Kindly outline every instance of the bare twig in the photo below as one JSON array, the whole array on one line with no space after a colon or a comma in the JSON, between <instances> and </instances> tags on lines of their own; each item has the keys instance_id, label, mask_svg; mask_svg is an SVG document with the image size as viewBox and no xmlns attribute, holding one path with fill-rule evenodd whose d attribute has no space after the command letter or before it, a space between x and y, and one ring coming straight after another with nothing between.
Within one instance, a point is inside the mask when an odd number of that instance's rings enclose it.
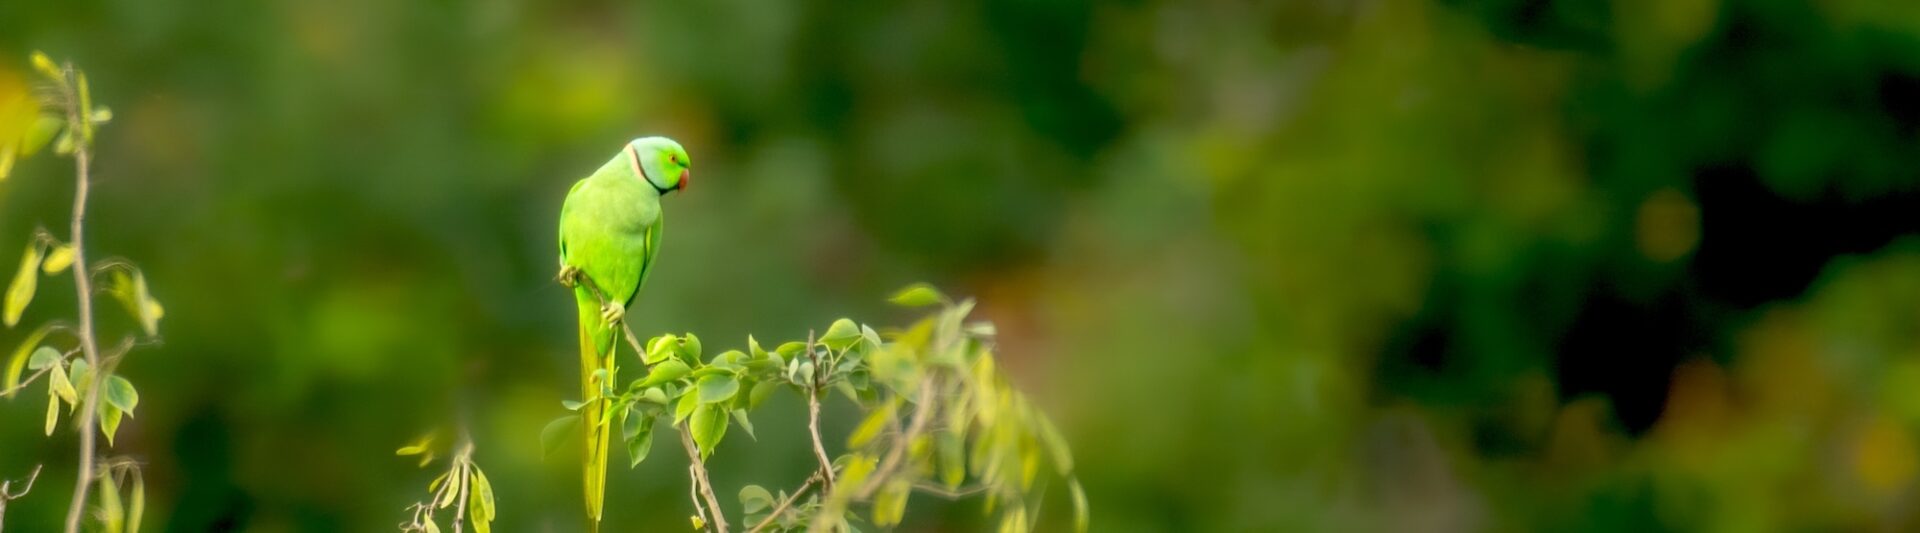
<instances>
[{"instance_id":1,"label":"bare twig","mask_svg":"<svg viewBox=\"0 0 1920 533\"><path fill-rule=\"evenodd\" d=\"M729 528L714 492L711 481L696 445L692 439L689 428L683 424L679 429L682 444L689 457L691 474L700 493L706 501L710 522L715 532L720 533L727 533ZM700 504L696 500L696 508Z\"/></svg>"},{"instance_id":2,"label":"bare twig","mask_svg":"<svg viewBox=\"0 0 1920 533\"><path fill-rule=\"evenodd\" d=\"M821 370L815 350L815 337L813 331L809 329L806 353L813 368L813 375L809 376L809 428L814 452L820 465L820 471L823 476L823 492L832 492L835 481L835 476L831 461L825 451L819 427L820 408L819 395L821 384L820 374Z\"/></svg>"},{"instance_id":3,"label":"bare twig","mask_svg":"<svg viewBox=\"0 0 1920 533\"><path fill-rule=\"evenodd\" d=\"M470 466L470 458L473 445L469 441L458 456L454 469L454 479L449 481L458 482L459 488L456 498L456 511L453 516L452 527L453 533L462 533L463 525L465 520L469 486L468 479L470 474L467 470Z\"/></svg>"},{"instance_id":4,"label":"bare twig","mask_svg":"<svg viewBox=\"0 0 1920 533\"><path fill-rule=\"evenodd\" d=\"M943 486L922 482L912 485L914 489L928 494L950 500L956 500L984 492L990 488L983 484L959 489L949 489Z\"/></svg>"},{"instance_id":5,"label":"bare twig","mask_svg":"<svg viewBox=\"0 0 1920 533\"><path fill-rule=\"evenodd\" d=\"M71 214L69 244L73 251L72 269L75 279L79 320L78 335L86 359L91 367L99 369L100 358L93 326L92 297L93 291L85 257L84 223L90 182L91 140L83 138L75 144L75 196ZM96 459L96 438L94 429L99 391L102 387L90 387L80 408L81 414L77 424L81 437L79 446L78 469L74 490L64 529L68 533L78 533L94 472ZM68 129L74 132L87 131L90 110L83 109L71 81L63 84ZM63 68L66 79L74 79L73 69L70 63Z\"/></svg>"},{"instance_id":6,"label":"bare twig","mask_svg":"<svg viewBox=\"0 0 1920 533\"><path fill-rule=\"evenodd\" d=\"M11 487L13 481L0 482L0 528L4 527L4 518L7 505L10 501L23 497L30 492L42 469L42 465L36 465L20 489L16 492Z\"/></svg>"},{"instance_id":7,"label":"bare twig","mask_svg":"<svg viewBox=\"0 0 1920 533\"><path fill-rule=\"evenodd\" d=\"M888 453L865 484L856 492L857 498L863 500L871 496L880 486L899 466L912 442L926 427L931 417L934 390L936 382L933 375L929 375L920 382L920 392L915 411L909 427L895 439Z\"/></svg>"},{"instance_id":8,"label":"bare twig","mask_svg":"<svg viewBox=\"0 0 1920 533\"><path fill-rule=\"evenodd\" d=\"M758 533L778 519L782 512L790 508L816 481L823 481L819 472L808 477L796 490L774 507L768 515L750 529L747 533Z\"/></svg>"}]
</instances>

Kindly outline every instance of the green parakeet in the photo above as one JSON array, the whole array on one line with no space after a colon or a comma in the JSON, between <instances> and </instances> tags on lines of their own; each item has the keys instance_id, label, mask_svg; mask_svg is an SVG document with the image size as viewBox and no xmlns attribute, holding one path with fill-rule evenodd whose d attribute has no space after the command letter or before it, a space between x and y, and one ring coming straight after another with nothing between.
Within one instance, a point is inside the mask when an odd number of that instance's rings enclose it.
<instances>
[{"instance_id":1,"label":"green parakeet","mask_svg":"<svg viewBox=\"0 0 1920 533\"><path fill-rule=\"evenodd\" d=\"M615 380L615 352L620 320L644 283L658 254L662 231L661 196L686 187L690 178L690 159L681 145L666 137L646 137L631 141L611 160L572 187L562 206L559 230L561 281L572 285L578 309L582 392L586 407L581 408L586 448L583 471L587 512L596 527L601 517L611 425L597 424L607 407L602 390Z\"/></svg>"}]
</instances>

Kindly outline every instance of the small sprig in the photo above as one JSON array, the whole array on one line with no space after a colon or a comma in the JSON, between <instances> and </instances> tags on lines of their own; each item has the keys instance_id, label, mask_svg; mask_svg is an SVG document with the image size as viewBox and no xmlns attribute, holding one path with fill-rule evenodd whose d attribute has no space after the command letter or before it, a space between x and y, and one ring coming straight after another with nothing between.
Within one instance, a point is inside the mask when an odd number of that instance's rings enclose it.
<instances>
[{"instance_id":1,"label":"small sprig","mask_svg":"<svg viewBox=\"0 0 1920 533\"><path fill-rule=\"evenodd\" d=\"M398 525L401 531L439 533L441 530L435 518L437 512L452 506L451 528L454 533L462 533L464 525L470 523L477 533L489 533L492 521L496 518L496 501L490 481L473 460L474 445L469 441L462 444L458 452L454 454L447 470L431 481L427 488L429 499L409 505L410 519ZM423 468L432 463L436 455L433 436L429 435L397 450L396 456L420 456L419 466Z\"/></svg>"}]
</instances>

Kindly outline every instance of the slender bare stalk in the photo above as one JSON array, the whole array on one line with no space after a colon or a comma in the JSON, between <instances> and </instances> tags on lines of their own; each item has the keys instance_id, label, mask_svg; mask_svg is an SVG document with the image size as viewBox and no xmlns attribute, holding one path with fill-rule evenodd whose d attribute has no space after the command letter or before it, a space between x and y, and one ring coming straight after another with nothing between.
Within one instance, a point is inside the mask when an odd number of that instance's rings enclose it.
<instances>
[{"instance_id":1,"label":"slender bare stalk","mask_svg":"<svg viewBox=\"0 0 1920 533\"><path fill-rule=\"evenodd\" d=\"M809 414L809 428L814 452L820 466L820 471L823 478L823 492L832 492L835 481L835 476L831 461L825 451L819 427L820 409L819 395L821 385L819 376L821 368L814 350L815 339L814 332L809 330L806 353L814 369L813 375L809 377L809 396L808 400Z\"/></svg>"},{"instance_id":2,"label":"slender bare stalk","mask_svg":"<svg viewBox=\"0 0 1920 533\"><path fill-rule=\"evenodd\" d=\"M690 469L699 492L704 498L709 511L711 523L714 531L718 533L727 533L729 528L717 498L714 493L711 481L700 455L687 427L682 426L679 431L682 444L690 459Z\"/></svg>"},{"instance_id":3,"label":"slender bare stalk","mask_svg":"<svg viewBox=\"0 0 1920 533\"><path fill-rule=\"evenodd\" d=\"M453 516L452 527L453 533L462 533L464 522L466 518L466 509L469 486L468 479L470 474L467 470L470 466L470 460L473 444L469 441L460 454L455 467L453 482L460 484L456 498L456 511Z\"/></svg>"},{"instance_id":4,"label":"slender bare stalk","mask_svg":"<svg viewBox=\"0 0 1920 533\"><path fill-rule=\"evenodd\" d=\"M802 485L776 506L772 510L765 518L751 528L747 533L758 533L772 524L775 520L807 491L817 481L823 480L818 472L807 478Z\"/></svg>"},{"instance_id":5,"label":"slender bare stalk","mask_svg":"<svg viewBox=\"0 0 1920 533\"><path fill-rule=\"evenodd\" d=\"M936 380L930 375L921 382L918 403L909 427L897 437L888 453L865 484L856 493L858 499L864 499L871 496L880 486L899 466L912 442L924 431L931 417L934 391Z\"/></svg>"},{"instance_id":6,"label":"slender bare stalk","mask_svg":"<svg viewBox=\"0 0 1920 533\"><path fill-rule=\"evenodd\" d=\"M24 483L23 487L16 492L11 487L14 481L0 482L0 529L3 529L5 512L9 502L25 496L31 489L42 469L41 465L36 465Z\"/></svg>"},{"instance_id":7,"label":"slender bare stalk","mask_svg":"<svg viewBox=\"0 0 1920 533\"><path fill-rule=\"evenodd\" d=\"M87 265L85 253L84 223L90 183L91 140L82 138L75 145L75 196L71 215L69 244L73 251L73 263L70 267L74 274L79 318L78 334L85 359L96 372L96 384L103 375L93 325L91 272ZM78 533L95 469L96 438L94 429L100 386L90 386L80 407L81 414L77 424L80 436L77 478L65 525L66 533ZM71 131L84 131L90 110L81 109L78 96L70 83L65 88L67 123ZM68 65L66 70L71 78L72 66Z\"/></svg>"}]
</instances>

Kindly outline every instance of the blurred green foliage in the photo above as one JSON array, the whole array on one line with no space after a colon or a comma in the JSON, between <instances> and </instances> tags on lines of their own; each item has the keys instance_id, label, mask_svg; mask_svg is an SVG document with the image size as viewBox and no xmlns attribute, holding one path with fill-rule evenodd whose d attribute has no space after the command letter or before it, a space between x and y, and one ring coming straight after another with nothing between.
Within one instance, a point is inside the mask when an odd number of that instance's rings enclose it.
<instances>
[{"instance_id":1,"label":"blurred green foliage","mask_svg":"<svg viewBox=\"0 0 1920 533\"><path fill-rule=\"evenodd\" d=\"M167 310L163 345L121 369L142 388L141 411L115 445L144 459L150 522L176 530L318 531L387 529L424 480L390 453L432 420L464 420L484 453L505 531L579 528L575 469L542 460L536 435L574 375L571 303L551 280L554 221L567 186L637 134L672 134L703 162L697 185L667 201L666 251L630 318L638 330L791 338L832 316L889 317L875 296L922 277L980 300L979 315L998 323L1002 365L1067 434L1100 531L1845 530L1914 528L1920 413L1920 149L1920 7L1897 0L1544 0L852 2L478 2L80 0L0 3L0 58L40 48L88 67L98 100L118 115L100 136L93 246L141 260ZM0 479L50 464L33 496L9 506L8 524L35 531L57 523L72 445L41 436L37 406L0 403ZM664 459L610 477L609 528L685 528L684 469ZM58 159L25 160L0 188L0 243L63 220L68 182ZM802 479L813 465L806 450L731 455L713 474L724 491L761 478ZM803 442L803 404L774 399L755 429L770 442ZM914 505L905 523L987 527L971 506ZM0 70L0 114L25 70L11 59Z\"/></svg>"}]
</instances>

